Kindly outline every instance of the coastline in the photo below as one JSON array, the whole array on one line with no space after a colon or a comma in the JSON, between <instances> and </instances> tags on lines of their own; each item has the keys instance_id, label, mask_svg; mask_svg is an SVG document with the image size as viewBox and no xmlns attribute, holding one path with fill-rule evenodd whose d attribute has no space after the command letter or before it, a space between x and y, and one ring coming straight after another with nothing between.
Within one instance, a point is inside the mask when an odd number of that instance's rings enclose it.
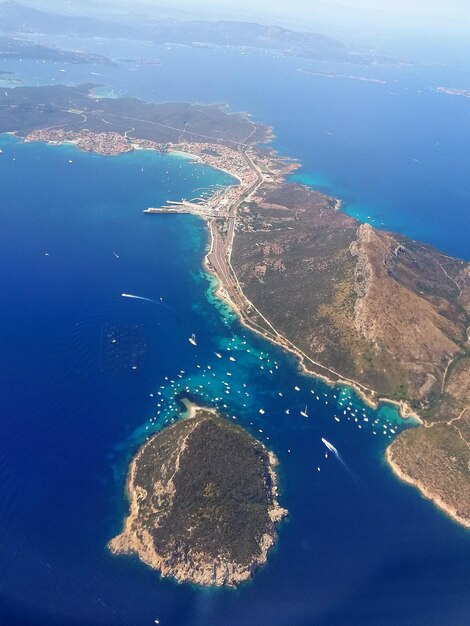
<instances>
[{"instance_id":1,"label":"coastline","mask_svg":"<svg viewBox=\"0 0 470 626\"><path fill-rule=\"evenodd\" d=\"M127 474L125 491L129 506L129 510L120 533L108 541L107 547L112 555L135 555L153 570L158 570L161 576L172 578L177 581L205 586L224 586L235 589L240 583L250 581L255 572L267 562L269 552L277 537L276 526L289 512L279 505L278 477L276 470L279 460L263 443L255 439L256 444L262 447L268 460L266 469L269 475L272 500L267 512L271 525L271 531L263 533L257 541L258 551L247 564L229 561L226 554L221 554L214 560L202 552L188 548L183 557L179 554L159 554L155 548L152 536L148 530L140 524L140 505L148 496L146 490L136 484L136 474L139 462L148 448L152 446L162 431L158 431L149 440L142 444L131 461ZM179 424L193 420L194 424L178 440L179 449L175 461L176 473L180 465L181 454L185 451L189 437L199 426L198 413L209 413L222 420L215 409L203 407L184 398L180 401L186 408L178 422L162 430L172 429ZM165 493L175 497L174 474L165 486L161 480L155 487L154 497L160 498Z\"/></svg>"},{"instance_id":2,"label":"coastline","mask_svg":"<svg viewBox=\"0 0 470 626\"><path fill-rule=\"evenodd\" d=\"M383 397L378 397L375 391L367 388L358 382L348 379L324 366L320 363L315 362L281 334L273 328L275 334L272 335L253 324L243 313L237 305L231 299L219 277L210 264L209 257L213 250L214 235L212 222L209 223L210 244L204 258L204 267L207 273L214 277L217 281L217 285L214 291L214 295L225 303L236 315L241 323L253 332L257 333L265 339L297 357L300 370L306 375L322 380L330 386L338 385L353 389L365 404L376 411L381 405L390 405L397 409L401 418L405 420L412 419L418 424L424 423L421 417L405 402L401 402ZM324 370L329 373L322 373L308 368L307 361L316 367ZM335 209L340 210L342 201L335 198ZM256 307L249 301L240 289L247 305L252 308ZM337 375L335 379L331 374Z\"/></svg>"},{"instance_id":3,"label":"coastline","mask_svg":"<svg viewBox=\"0 0 470 626\"><path fill-rule=\"evenodd\" d=\"M196 154L191 153L180 150L170 150L167 154L178 156L189 160L198 163L204 164L204 163L200 156ZM227 174L239 181L239 185L243 183L242 179L235 173L224 168L219 166L211 165L212 168ZM144 149L148 149L152 150L151 148L143 148L139 146L135 148L140 150ZM159 149L152 149L155 151L159 152Z\"/></svg>"},{"instance_id":4,"label":"coastline","mask_svg":"<svg viewBox=\"0 0 470 626\"><path fill-rule=\"evenodd\" d=\"M457 522L465 528L470 530L470 520L462 517L454 509L450 507L439 497L431 493L427 487L420 481L412 478L402 470L392 457L393 453L390 446L388 446L385 455L385 459L388 465L395 475L397 477L403 482L418 490L425 499L430 501L443 513L448 517Z\"/></svg>"},{"instance_id":5,"label":"coastline","mask_svg":"<svg viewBox=\"0 0 470 626\"><path fill-rule=\"evenodd\" d=\"M412 418L418 426L424 424L421 416L410 407L409 403L378 396L377 392L314 361L274 328L267 318L261 314L245 295L230 262L233 240L236 235L234 227L224 239L218 230L216 218L199 215L208 222L210 242L203 261L204 270L217 281L214 287L214 296L230 308L245 326L271 342L294 355L298 360L300 370L306 375L321 379L331 386L341 385L355 391L367 405L376 410L382 405L388 405L396 408L400 417L405 420ZM159 145L144 141L138 143L139 149L152 149L157 151L184 155L206 165L227 173L239 181L238 185L229 186L220 194L213 194L219 198L225 195L229 189L239 189L239 195L233 204L234 208L232 215L234 222L236 217L236 210L240 204L250 198L265 181L265 177L250 157L240 147L240 153L257 173L258 179L254 181L249 179L247 183L234 171L203 157L189 148L199 144L187 144L189 150L174 150L168 145L163 151ZM429 492L425 485L412 479L392 461L389 446L385 454L387 462L398 479L417 488L427 499L432 500L447 516L468 528L468 524L440 499ZM266 324L266 329L254 323L244 309L255 310ZM215 255L217 245L221 247L223 259L216 267L211 260ZM341 199L332 197L335 210L341 210ZM285 181L285 172L281 172L273 182L280 183ZM234 290L229 288L229 283L235 283L235 298L231 294ZM281 159L273 150L270 154L273 161L277 158ZM77 142L72 142L77 148L82 149ZM310 189L316 189L308 185L302 185Z\"/></svg>"},{"instance_id":6,"label":"coastline","mask_svg":"<svg viewBox=\"0 0 470 626\"><path fill-rule=\"evenodd\" d=\"M245 326L260 335L265 339L286 350L298 358L300 370L307 375L321 379L330 386L339 385L352 388L368 406L375 410L381 405L389 405L397 408L402 419L414 419L418 424L422 424L423 420L417 412L411 409L407 402L401 402L384 397L378 397L375 391L352 379L345 378L341 373L332 370L307 356L294 344L287 339L273 327L264 315L257 311L266 321L273 330L273 335L253 324L229 295L221 278L210 261L210 256L213 252L215 236L213 219L202 218L208 222L208 228L210 236L210 245L204 257L203 266L206 272L213 276L217 282L217 286L214 291L214 295L228 306ZM227 174L239 181L238 185L230 185L224 189L224 194L228 189L244 185L243 181L239 174L218 164L206 163L201 155L196 152L174 149L168 143L168 147L145 140L141 141L129 140L130 149L108 154L114 156L135 150L150 150L165 154L172 154L190 159ZM99 153L103 153L93 149L88 150L81 146L79 139L62 139L58 141L45 139L43 131L36 131L21 140L26 142L35 141L43 141L53 145L71 144L79 150ZM253 304L245 295L242 290L232 266L230 265L240 295L247 306L257 310ZM334 204L334 210L341 211L343 202L340 198L332 197ZM286 157L280 157L276 152L272 151L273 159L283 161ZM232 248L231 243L227 248L229 264ZM308 367L307 362L319 369L325 372L317 371ZM279 183L286 181L283 173L277 181ZM302 183L303 186L316 191L312 186ZM117 136L117 133L107 133L108 136Z\"/></svg>"}]
</instances>

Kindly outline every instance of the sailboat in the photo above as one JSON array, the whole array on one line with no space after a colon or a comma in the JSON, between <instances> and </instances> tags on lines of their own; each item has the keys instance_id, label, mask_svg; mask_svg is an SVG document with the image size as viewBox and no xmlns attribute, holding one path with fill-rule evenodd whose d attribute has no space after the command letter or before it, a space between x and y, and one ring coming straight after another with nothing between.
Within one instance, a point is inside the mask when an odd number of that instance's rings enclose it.
<instances>
[{"instance_id":1,"label":"sailboat","mask_svg":"<svg viewBox=\"0 0 470 626\"><path fill-rule=\"evenodd\" d=\"M305 409L302 411L300 411L300 415L302 415L302 416L307 418L308 416L308 412L307 408L308 409L307 405L305 405Z\"/></svg>"},{"instance_id":2,"label":"sailboat","mask_svg":"<svg viewBox=\"0 0 470 626\"><path fill-rule=\"evenodd\" d=\"M190 338L189 337L189 342L194 346L198 345L197 344L196 337L194 333L193 332Z\"/></svg>"}]
</instances>

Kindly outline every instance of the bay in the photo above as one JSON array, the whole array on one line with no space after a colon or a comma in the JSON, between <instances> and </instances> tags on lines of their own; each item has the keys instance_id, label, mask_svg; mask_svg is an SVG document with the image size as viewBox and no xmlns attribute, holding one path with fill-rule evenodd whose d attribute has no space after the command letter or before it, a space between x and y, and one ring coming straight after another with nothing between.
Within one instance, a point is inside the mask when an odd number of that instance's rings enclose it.
<instances>
[{"instance_id":1,"label":"bay","mask_svg":"<svg viewBox=\"0 0 470 626\"><path fill-rule=\"evenodd\" d=\"M71 146L51 147L2 137L0 158L1 288L1 400L0 615L6 624L153 624L236 624L397 625L464 625L469 610L470 536L392 475L382 458L387 444L406 425L390 407L371 412L347 389L331 388L300 373L295 360L243 328L214 298L201 266L208 235L196 217L142 215L145 207L192 195L194 190L231 182L226 176L180 158L142 151L114 158L81 153ZM469 258L465 232L468 189L462 155L467 130L465 101L431 93L418 94L416 78L408 76L398 109L382 85L313 77L296 71L295 61L246 55L240 66L239 55L160 49L161 68L108 69L109 89L152 99L226 100L276 126L278 149L303 160L304 168L296 177L344 197L346 211L413 235ZM148 435L180 415L179 395L183 393L222 410L274 450L280 459L281 501L291 512L267 566L239 590L204 590L162 579L136 560L110 556L105 543L118 531L126 511L124 484L128 461ZM118 373L102 370L103 330L109 325L140 326L146 347L142 368ZM56 64L14 66L28 82L63 79ZM415 169L403 156L422 159L438 127L446 152ZM90 68L67 67L68 81L89 78ZM321 436L337 446L345 465L326 452ZM424 104L435 106L421 124L416 123ZM154 303L121 298L123 292L150 298ZM356 115L372 102L373 119ZM187 340L193 331L199 340L196 349ZM177 67L181 81L168 80ZM299 416L308 403L310 418ZM402 123L403 111L409 111L408 125ZM286 104L295 103L296 118ZM346 119L346 109L357 113Z\"/></svg>"}]
</instances>

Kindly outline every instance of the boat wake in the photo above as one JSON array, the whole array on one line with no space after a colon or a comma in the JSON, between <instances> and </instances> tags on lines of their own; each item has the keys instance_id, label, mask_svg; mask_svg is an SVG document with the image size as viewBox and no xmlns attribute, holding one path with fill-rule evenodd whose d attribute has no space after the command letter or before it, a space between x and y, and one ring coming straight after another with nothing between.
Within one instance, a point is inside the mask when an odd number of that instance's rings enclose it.
<instances>
[{"instance_id":1,"label":"boat wake","mask_svg":"<svg viewBox=\"0 0 470 626\"><path fill-rule=\"evenodd\" d=\"M339 452L336 447L323 437L320 439L330 453L331 452L344 468L355 484L361 489L367 488L367 486L362 479L357 476L348 466Z\"/></svg>"},{"instance_id":2,"label":"boat wake","mask_svg":"<svg viewBox=\"0 0 470 626\"><path fill-rule=\"evenodd\" d=\"M346 468L347 468L346 464L344 460L339 452L335 446L328 441L322 437L321 440L322 442L330 452L332 452L339 462Z\"/></svg>"},{"instance_id":3,"label":"boat wake","mask_svg":"<svg viewBox=\"0 0 470 626\"><path fill-rule=\"evenodd\" d=\"M127 298L135 299L144 301L151 302L156 304L160 304L160 303L153 299L137 295L132 294L122 293L121 296Z\"/></svg>"},{"instance_id":4,"label":"boat wake","mask_svg":"<svg viewBox=\"0 0 470 626\"><path fill-rule=\"evenodd\" d=\"M180 312L173 307L169 305L164 302L162 297L158 300L153 299L146 297L133 294L123 293L122 292L121 297L143 301L152 303L164 309L170 313L173 317L173 321L181 325L184 323L184 319Z\"/></svg>"}]
</instances>

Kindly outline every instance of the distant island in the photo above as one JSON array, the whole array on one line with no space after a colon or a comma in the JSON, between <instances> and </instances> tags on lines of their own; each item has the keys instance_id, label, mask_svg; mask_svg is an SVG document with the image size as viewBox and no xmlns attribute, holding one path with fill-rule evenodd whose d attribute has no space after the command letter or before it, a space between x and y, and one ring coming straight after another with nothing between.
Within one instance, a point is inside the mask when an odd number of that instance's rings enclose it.
<instances>
[{"instance_id":1,"label":"distant island","mask_svg":"<svg viewBox=\"0 0 470 626\"><path fill-rule=\"evenodd\" d=\"M59 48L36 43L26 40L10 37L0 36L0 60L21 60L25 59L42 60L65 63L78 64L115 65L115 63L108 58L101 55L75 50L66 50Z\"/></svg>"},{"instance_id":2,"label":"distant island","mask_svg":"<svg viewBox=\"0 0 470 626\"><path fill-rule=\"evenodd\" d=\"M437 87L435 90L436 92L445 94L450 95L458 96L468 98L470 98L470 90L466 89L462 89L443 87Z\"/></svg>"},{"instance_id":3,"label":"distant island","mask_svg":"<svg viewBox=\"0 0 470 626\"><path fill-rule=\"evenodd\" d=\"M300 32L277 26L249 22L160 19L150 16L139 23L138 19L129 20L127 16L121 19L116 15L106 20L43 11L26 6L13 0L0 2L0 30L4 32L54 34L84 37L126 38L166 45L170 44L198 47L219 47L268 52L278 55L292 56L320 60L347 62L357 64L371 64L402 65L402 62L375 52L347 46L337 39L314 32Z\"/></svg>"},{"instance_id":4,"label":"distant island","mask_svg":"<svg viewBox=\"0 0 470 626\"><path fill-rule=\"evenodd\" d=\"M333 72L317 71L303 68L299 68L299 72L307 74L318 77L329 78L331 79L338 78L354 80L379 84L387 84L387 80L372 78L370 77L354 75L337 73Z\"/></svg>"},{"instance_id":5,"label":"distant island","mask_svg":"<svg viewBox=\"0 0 470 626\"><path fill-rule=\"evenodd\" d=\"M163 62L159 59L145 59L137 58L139 59L129 58L125 58L123 59L119 59L120 62L137 66L157 67L161 66Z\"/></svg>"},{"instance_id":6,"label":"distant island","mask_svg":"<svg viewBox=\"0 0 470 626\"><path fill-rule=\"evenodd\" d=\"M98 99L92 96L93 84L76 87L24 87L0 91L0 132L13 132L29 141L73 141L82 149L113 155L140 148L190 154L196 161L230 172L239 183L217 191L211 198L198 202L173 202L164 207L148 207L146 214L192 213L206 220L212 238L204 264L218 279L217 292L250 328L297 355L305 370L330 382L352 386L373 407L384 401L395 403L404 416L414 415L423 425L400 434L387 451L387 459L398 476L417 487L456 520L470 528L470 265L411 239L362 224L340 211L340 202L303 185L287 183L285 177L299 165L264 146L272 136L272 128L253 123L248 114L231 114L223 106L177 103L153 104L130 98Z\"/></svg>"},{"instance_id":7,"label":"distant island","mask_svg":"<svg viewBox=\"0 0 470 626\"><path fill-rule=\"evenodd\" d=\"M276 525L288 512L279 506L275 468L277 464L276 457L248 433L210 409L188 404L189 415L158 433L142 446L131 463L127 484L130 509L123 532L108 543L113 554L135 554L149 566L179 581L208 586L235 586L250 579L256 570L266 562L268 552L276 539Z\"/></svg>"}]
</instances>

